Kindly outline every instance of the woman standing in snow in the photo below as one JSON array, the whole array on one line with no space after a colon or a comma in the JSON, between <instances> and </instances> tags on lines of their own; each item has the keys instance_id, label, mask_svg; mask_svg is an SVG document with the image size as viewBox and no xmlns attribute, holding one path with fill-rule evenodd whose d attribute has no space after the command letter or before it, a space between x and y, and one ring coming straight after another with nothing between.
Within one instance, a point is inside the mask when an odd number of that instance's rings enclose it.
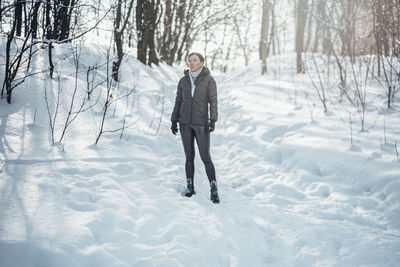
<instances>
[{"instance_id":1,"label":"woman standing in snow","mask_svg":"<svg viewBox=\"0 0 400 267\"><path fill-rule=\"evenodd\" d=\"M194 142L194 138L196 140L200 155L205 167L211 189L210 199L214 203L219 203L219 199L215 174L215 170L210 153L210 133L214 130L218 115L217 98L217 90L216 83L208 68L204 66L204 57L198 53L191 53L188 58L189 69L184 72L185 76L180 79L177 88L177 93L174 107L171 118L172 124L171 129L174 136L178 131L177 123L179 122L181 137L183 143L186 159L185 169L187 180L187 188L186 197L190 197L195 193L193 180L194 176L194 159L195 155ZM208 107L211 111L209 117Z\"/></svg>"}]
</instances>

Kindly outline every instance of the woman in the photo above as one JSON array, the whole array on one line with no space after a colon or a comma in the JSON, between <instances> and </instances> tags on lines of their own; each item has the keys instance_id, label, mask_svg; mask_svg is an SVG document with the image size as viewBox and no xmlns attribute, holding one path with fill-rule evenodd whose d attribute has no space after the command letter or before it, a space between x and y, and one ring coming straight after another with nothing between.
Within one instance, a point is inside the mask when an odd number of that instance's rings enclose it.
<instances>
[{"instance_id":1,"label":"woman","mask_svg":"<svg viewBox=\"0 0 400 267\"><path fill-rule=\"evenodd\" d=\"M187 180L187 188L186 197L190 197L195 193L193 181L194 175L194 159L195 155L194 140L195 138L210 184L211 190L210 198L213 203L219 203L219 199L215 174L215 169L210 154L210 132L214 131L218 115L216 82L210 74L209 69L204 66L204 57L198 53L191 53L188 58L189 69L184 72L185 76L181 78L178 84L175 104L171 118L172 124L171 129L174 136L178 131L177 123L179 122L181 137L183 143L186 159L185 169ZM208 107L211 111L209 117Z\"/></svg>"}]
</instances>

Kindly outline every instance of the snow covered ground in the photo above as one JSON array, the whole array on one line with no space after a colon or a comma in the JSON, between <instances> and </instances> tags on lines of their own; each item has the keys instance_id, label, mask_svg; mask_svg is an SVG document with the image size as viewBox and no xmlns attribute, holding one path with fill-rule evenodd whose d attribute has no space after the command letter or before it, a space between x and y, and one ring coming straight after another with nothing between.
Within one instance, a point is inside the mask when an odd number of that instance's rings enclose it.
<instances>
[{"instance_id":1,"label":"snow covered ground","mask_svg":"<svg viewBox=\"0 0 400 267\"><path fill-rule=\"evenodd\" d=\"M295 75L293 54L270 59L268 75L260 76L258 64L226 74L216 74L219 97L219 120L213 133L211 151L216 170L221 202L218 206L209 201L209 186L203 166L197 152L195 181L196 195L191 198L182 197L185 190L184 155L180 137L171 134L169 120L181 70L164 65L152 69L142 65L132 56L127 56L123 63L121 88L130 88L136 83L135 100L127 118L138 122L120 137L120 132L104 134L97 145L93 145L101 120L101 108L86 110L72 123L62 143L51 144L49 121L44 98L44 89L57 92L57 78L50 80L46 74L28 80L14 92L12 106L0 101L0 267L39 266L272 266L398 266L400 261L400 166L394 144L400 141L400 113L382 109L381 89L371 86L366 119L366 131L361 133L359 122L354 114L353 145L350 140L349 114L338 104L328 103L328 113L323 113L307 74ZM74 82L74 70L70 47L55 48L55 58L64 58L60 80L64 102L60 111L60 122L66 113ZM78 88L86 87L86 69L104 54L104 47L88 46L82 48ZM121 104L105 124L108 130L119 128L126 109ZM46 58L38 54L36 69L46 68ZM56 140L60 135L60 123L56 131ZM104 65L98 76L105 77Z\"/></svg>"}]
</instances>

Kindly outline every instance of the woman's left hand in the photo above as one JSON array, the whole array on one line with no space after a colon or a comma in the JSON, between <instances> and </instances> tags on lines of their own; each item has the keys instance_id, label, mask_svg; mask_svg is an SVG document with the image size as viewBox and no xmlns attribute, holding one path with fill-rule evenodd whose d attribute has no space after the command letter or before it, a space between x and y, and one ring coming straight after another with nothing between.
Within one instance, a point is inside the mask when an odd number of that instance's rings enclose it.
<instances>
[{"instance_id":1,"label":"woman's left hand","mask_svg":"<svg viewBox=\"0 0 400 267\"><path fill-rule=\"evenodd\" d=\"M215 129L215 121L213 120L211 120L209 126L208 125L208 130L210 133L214 131Z\"/></svg>"}]
</instances>

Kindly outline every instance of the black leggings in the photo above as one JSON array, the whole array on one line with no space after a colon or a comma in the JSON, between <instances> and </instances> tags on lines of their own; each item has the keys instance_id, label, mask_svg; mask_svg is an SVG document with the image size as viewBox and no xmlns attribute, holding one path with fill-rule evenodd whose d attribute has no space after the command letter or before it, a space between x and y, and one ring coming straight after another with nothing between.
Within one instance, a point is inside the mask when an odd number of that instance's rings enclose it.
<instances>
[{"instance_id":1,"label":"black leggings","mask_svg":"<svg viewBox=\"0 0 400 267\"><path fill-rule=\"evenodd\" d=\"M180 125L180 131L185 153L186 159L185 169L187 178L194 178L194 160L195 154L194 143L194 139L196 139L197 144L200 154L200 156L205 166L206 171L208 178L210 182L216 180L215 175L215 169L211 158L210 151L210 134L207 126L195 125Z\"/></svg>"}]
</instances>

